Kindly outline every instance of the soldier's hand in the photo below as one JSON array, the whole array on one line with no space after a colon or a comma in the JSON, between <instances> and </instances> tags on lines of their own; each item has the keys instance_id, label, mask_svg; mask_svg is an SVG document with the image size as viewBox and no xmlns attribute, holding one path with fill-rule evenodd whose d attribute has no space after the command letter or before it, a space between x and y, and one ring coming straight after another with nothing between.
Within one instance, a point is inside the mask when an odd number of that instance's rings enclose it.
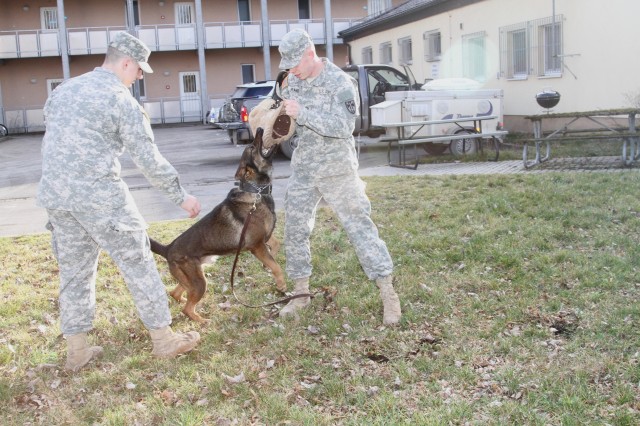
<instances>
[{"instance_id":1,"label":"soldier's hand","mask_svg":"<svg viewBox=\"0 0 640 426\"><path fill-rule=\"evenodd\" d=\"M290 100L290 99L284 101L284 109L286 114L295 119L297 118L300 112L300 104L295 100Z\"/></svg>"},{"instance_id":2,"label":"soldier's hand","mask_svg":"<svg viewBox=\"0 0 640 426\"><path fill-rule=\"evenodd\" d=\"M197 198L189 194L188 193L180 207L182 208L188 213L190 218L195 218L200 213L201 209L201 204Z\"/></svg>"}]
</instances>

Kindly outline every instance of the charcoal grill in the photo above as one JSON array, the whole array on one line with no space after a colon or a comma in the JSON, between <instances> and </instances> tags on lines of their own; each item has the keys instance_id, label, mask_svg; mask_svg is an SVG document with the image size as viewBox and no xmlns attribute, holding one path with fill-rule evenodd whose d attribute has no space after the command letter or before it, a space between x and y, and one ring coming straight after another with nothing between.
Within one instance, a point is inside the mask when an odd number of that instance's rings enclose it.
<instances>
[{"instance_id":1,"label":"charcoal grill","mask_svg":"<svg viewBox=\"0 0 640 426\"><path fill-rule=\"evenodd\" d=\"M555 107L559 103L560 97L560 93L554 90L545 90L535 95L535 97L538 104L540 107L548 109Z\"/></svg>"}]
</instances>

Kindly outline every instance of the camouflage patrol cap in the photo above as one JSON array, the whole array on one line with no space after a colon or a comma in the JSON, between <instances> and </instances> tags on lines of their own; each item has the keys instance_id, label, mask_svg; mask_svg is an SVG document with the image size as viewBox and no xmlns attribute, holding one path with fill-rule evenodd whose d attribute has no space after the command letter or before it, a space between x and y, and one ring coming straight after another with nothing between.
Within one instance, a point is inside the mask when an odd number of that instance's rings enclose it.
<instances>
[{"instance_id":1,"label":"camouflage patrol cap","mask_svg":"<svg viewBox=\"0 0 640 426\"><path fill-rule=\"evenodd\" d=\"M278 68L283 69L289 69L295 67L301 60L304 53L307 48L313 45L313 41L308 33L301 29L297 28L284 35L278 48L282 58Z\"/></svg>"},{"instance_id":2,"label":"camouflage patrol cap","mask_svg":"<svg viewBox=\"0 0 640 426\"><path fill-rule=\"evenodd\" d=\"M114 48L137 61L140 68L146 73L153 73L153 71L147 62L151 52L144 42L137 38L126 32L119 32L108 46Z\"/></svg>"}]
</instances>

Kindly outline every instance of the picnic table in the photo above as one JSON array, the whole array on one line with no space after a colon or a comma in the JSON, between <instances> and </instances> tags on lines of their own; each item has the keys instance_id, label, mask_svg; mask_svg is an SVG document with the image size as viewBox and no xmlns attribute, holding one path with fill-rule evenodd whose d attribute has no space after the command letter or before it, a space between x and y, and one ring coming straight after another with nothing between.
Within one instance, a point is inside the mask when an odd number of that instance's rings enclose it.
<instances>
[{"instance_id":1,"label":"picnic table","mask_svg":"<svg viewBox=\"0 0 640 426\"><path fill-rule=\"evenodd\" d=\"M419 163L419 157L417 151L417 145L428 143L438 143L450 141L461 140L465 143L476 143L478 150L482 151L482 139L492 139L494 142L495 156L492 161L497 161L499 154L499 140L509 132L501 130L489 131L482 131L482 122L499 118L493 114L486 116L479 116L423 121L401 122L394 122L382 124L384 128L395 128L395 132L388 132L398 136L385 137L380 141L388 143L387 159L389 166L407 168L416 170ZM459 129L453 134L443 134L425 135L421 133L425 126L440 125L443 124L451 124ZM411 166L407 161L407 149L409 145L413 145L414 162ZM394 144L396 144L398 162L392 162L392 153Z\"/></svg>"},{"instance_id":2,"label":"picnic table","mask_svg":"<svg viewBox=\"0 0 640 426\"><path fill-rule=\"evenodd\" d=\"M553 113L525 116L524 118L530 120L533 125L533 139L524 140L523 151L524 168L529 168L547 161L551 155L551 142L576 140L623 139L622 154L622 159L625 165L631 165L640 157L639 144L640 135L636 130L636 115L640 114L640 108L623 108L621 109L614 109L561 113ZM552 119L569 119L558 128L545 135L543 128L543 121ZM605 123L603 119L614 118L622 118L627 116L628 128L618 127ZM595 124L595 128L585 130L581 128L571 128L571 126L584 121ZM528 160L528 142L535 142L535 156L532 160ZM546 143L546 152L542 156L541 147L542 143Z\"/></svg>"}]
</instances>

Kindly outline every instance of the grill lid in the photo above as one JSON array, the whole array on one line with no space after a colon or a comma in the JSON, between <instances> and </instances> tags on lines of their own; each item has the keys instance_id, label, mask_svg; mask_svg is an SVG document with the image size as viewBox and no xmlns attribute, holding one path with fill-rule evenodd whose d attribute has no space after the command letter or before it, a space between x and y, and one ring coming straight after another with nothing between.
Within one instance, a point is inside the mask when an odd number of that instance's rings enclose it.
<instances>
[{"instance_id":1,"label":"grill lid","mask_svg":"<svg viewBox=\"0 0 640 426\"><path fill-rule=\"evenodd\" d=\"M560 99L560 93L556 91L552 90L545 90L535 95L535 97L538 104L539 105L544 108L552 108L558 104Z\"/></svg>"}]
</instances>

